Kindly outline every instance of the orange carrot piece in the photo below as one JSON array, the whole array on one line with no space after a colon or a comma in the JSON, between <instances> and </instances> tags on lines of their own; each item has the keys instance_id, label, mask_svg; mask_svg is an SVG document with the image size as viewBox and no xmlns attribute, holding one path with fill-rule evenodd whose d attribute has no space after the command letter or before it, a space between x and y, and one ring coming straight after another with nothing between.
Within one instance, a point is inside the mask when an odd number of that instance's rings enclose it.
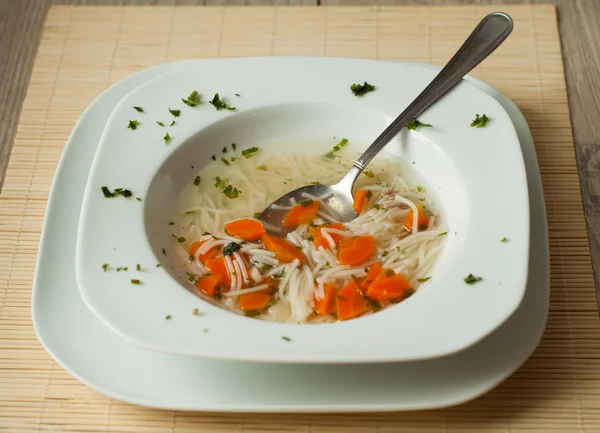
<instances>
[{"instance_id":1,"label":"orange carrot piece","mask_svg":"<svg viewBox=\"0 0 600 433\"><path fill-rule=\"evenodd\" d=\"M396 274L392 269L382 269L378 277L370 284L366 293L366 297L379 301L386 301L399 299L404 297L408 290L412 289L412 288L408 280L400 274Z\"/></svg>"},{"instance_id":2,"label":"orange carrot piece","mask_svg":"<svg viewBox=\"0 0 600 433\"><path fill-rule=\"evenodd\" d=\"M332 223L330 224L326 224L316 227L309 227L310 234L313 238L313 241L317 249L321 246L325 249L330 249L331 247L327 241L322 234L321 229L326 228L331 228L339 230L344 230L344 227L342 223ZM343 237L342 235L337 234L333 233L329 233L337 246Z\"/></svg>"},{"instance_id":3,"label":"orange carrot piece","mask_svg":"<svg viewBox=\"0 0 600 433\"><path fill-rule=\"evenodd\" d=\"M310 223L316 216L318 212L320 205L320 201L311 201L310 203L306 204L302 202L296 205L288 212L283 221L284 226L288 227L293 226Z\"/></svg>"},{"instance_id":4,"label":"orange carrot piece","mask_svg":"<svg viewBox=\"0 0 600 433\"><path fill-rule=\"evenodd\" d=\"M219 276L219 280L221 284L228 286L231 284L231 277L227 268L224 256L213 258L209 259L204 263L206 267L212 275Z\"/></svg>"},{"instance_id":5,"label":"orange carrot piece","mask_svg":"<svg viewBox=\"0 0 600 433\"><path fill-rule=\"evenodd\" d=\"M252 242L260 240L266 232L262 223L255 219L247 218L244 218L229 222L224 227L227 234L237 237L243 240Z\"/></svg>"},{"instance_id":6,"label":"orange carrot piece","mask_svg":"<svg viewBox=\"0 0 600 433\"><path fill-rule=\"evenodd\" d=\"M220 275L209 275L207 276L203 276L199 278L195 285L200 291L209 296L214 296L217 288L220 281Z\"/></svg>"},{"instance_id":7,"label":"orange carrot piece","mask_svg":"<svg viewBox=\"0 0 600 433\"><path fill-rule=\"evenodd\" d=\"M269 303L271 299L270 293L271 289L267 289L257 292L244 294L239 296L240 308L244 311L253 311L260 310L266 307Z\"/></svg>"},{"instance_id":8,"label":"orange carrot piece","mask_svg":"<svg viewBox=\"0 0 600 433\"><path fill-rule=\"evenodd\" d=\"M417 222L417 226L419 230L426 229L429 218L425 212L423 207L420 203L416 205L418 210ZM413 229L414 217L414 212L411 210L405 219L403 224L406 229L411 230Z\"/></svg>"},{"instance_id":9,"label":"orange carrot piece","mask_svg":"<svg viewBox=\"0 0 600 433\"><path fill-rule=\"evenodd\" d=\"M363 295L355 281L352 280L343 287L337 293L335 302L336 306L337 318L340 320L348 320L359 316L370 310L370 306L368 300Z\"/></svg>"},{"instance_id":10,"label":"orange carrot piece","mask_svg":"<svg viewBox=\"0 0 600 433\"><path fill-rule=\"evenodd\" d=\"M379 275L381 271L382 267L380 263L376 262L370 267L368 272L365 278L360 282L359 286L361 289L363 294L367 293L368 288Z\"/></svg>"},{"instance_id":11,"label":"orange carrot piece","mask_svg":"<svg viewBox=\"0 0 600 433\"><path fill-rule=\"evenodd\" d=\"M356 237L345 237L341 240L338 260L340 265L347 265L356 266L367 260L372 256L374 249L374 240L372 236L360 236Z\"/></svg>"},{"instance_id":12,"label":"orange carrot piece","mask_svg":"<svg viewBox=\"0 0 600 433\"><path fill-rule=\"evenodd\" d=\"M207 260L216 256L219 252L213 248L208 251L200 256L200 261L204 263ZM209 240L203 240L201 241L194 241L191 245L189 250L189 254L191 255L195 255L197 251L204 243L208 241Z\"/></svg>"},{"instance_id":13,"label":"orange carrot piece","mask_svg":"<svg viewBox=\"0 0 600 433\"><path fill-rule=\"evenodd\" d=\"M336 288L335 284L329 283L324 283L324 294L323 298L314 297L314 311L319 315L327 315L332 311L333 303L337 288Z\"/></svg>"},{"instance_id":14,"label":"orange carrot piece","mask_svg":"<svg viewBox=\"0 0 600 433\"><path fill-rule=\"evenodd\" d=\"M364 189L360 189L358 190L357 190L354 196L353 208L356 213L360 214L364 208L367 202L368 198L367 198L369 191L369 190Z\"/></svg>"},{"instance_id":15,"label":"orange carrot piece","mask_svg":"<svg viewBox=\"0 0 600 433\"><path fill-rule=\"evenodd\" d=\"M264 247L268 250L275 253L275 257L280 261L285 262L291 262L295 259L297 259L302 263L306 263L306 258L303 253L299 250L291 243L285 239L272 236L265 234L262 239Z\"/></svg>"}]
</instances>

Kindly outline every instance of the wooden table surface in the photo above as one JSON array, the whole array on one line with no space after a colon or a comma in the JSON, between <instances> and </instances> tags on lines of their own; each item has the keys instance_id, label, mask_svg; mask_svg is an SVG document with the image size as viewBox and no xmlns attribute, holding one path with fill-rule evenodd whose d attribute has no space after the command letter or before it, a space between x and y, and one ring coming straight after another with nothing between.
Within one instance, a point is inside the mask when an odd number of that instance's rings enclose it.
<instances>
[{"instance_id":1,"label":"wooden table surface","mask_svg":"<svg viewBox=\"0 0 600 433\"><path fill-rule=\"evenodd\" d=\"M28 85L47 9L51 4L110 5L170 5L175 4L226 5L364 5L369 4L404 5L496 4L501 11L503 4L527 4L552 3L557 5L574 139L580 177L582 197L585 210L596 284L596 292L600 293L600 163L600 29L600 0L379 0L153 0L0 0L0 189L2 184L16 132L22 104Z\"/></svg>"}]
</instances>

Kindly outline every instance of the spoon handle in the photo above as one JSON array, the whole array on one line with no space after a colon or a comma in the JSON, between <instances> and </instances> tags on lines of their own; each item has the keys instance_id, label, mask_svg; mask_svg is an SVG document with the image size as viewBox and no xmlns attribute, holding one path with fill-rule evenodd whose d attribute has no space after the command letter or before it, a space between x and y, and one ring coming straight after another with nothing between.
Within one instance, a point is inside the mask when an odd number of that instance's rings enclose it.
<instances>
[{"instance_id":1,"label":"spoon handle","mask_svg":"<svg viewBox=\"0 0 600 433\"><path fill-rule=\"evenodd\" d=\"M348 173L347 178L355 177L351 182L351 187L356 178L373 158L379 153L381 149L403 129L405 125L414 119L434 102L442 96L456 84L470 71L492 53L507 37L513 29L512 19L505 13L497 12L486 16L478 25L452 58L433 80L417 97L381 134L358 159L354 164L354 168Z\"/></svg>"}]
</instances>

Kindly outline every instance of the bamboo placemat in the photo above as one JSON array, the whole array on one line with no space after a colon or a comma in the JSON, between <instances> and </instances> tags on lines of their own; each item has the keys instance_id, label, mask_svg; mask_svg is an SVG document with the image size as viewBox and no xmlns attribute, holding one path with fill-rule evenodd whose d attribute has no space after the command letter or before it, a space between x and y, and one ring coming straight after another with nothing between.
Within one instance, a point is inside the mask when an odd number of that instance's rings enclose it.
<instances>
[{"instance_id":1,"label":"bamboo placemat","mask_svg":"<svg viewBox=\"0 0 600 433\"><path fill-rule=\"evenodd\" d=\"M532 129L544 184L549 219L552 271L551 310L545 337L532 358L507 381L483 397L456 408L428 412L375 415L220 415L160 411L136 407L106 398L73 379L45 353L35 337L30 318L30 298L33 269L49 188L57 162L72 128L86 106L109 85L138 70L158 63L190 58L269 55L321 55L403 60L443 65L482 16L494 9L480 6L445 7L229 7L53 7L48 15L0 202L0 425L8 431L213 432L269 431L286 432L533 432L576 432L600 430L600 335L589 252L574 155L555 9L551 6L507 6L502 8L516 19L515 31L504 45L473 73L509 96L520 106Z\"/></svg>"}]
</instances>

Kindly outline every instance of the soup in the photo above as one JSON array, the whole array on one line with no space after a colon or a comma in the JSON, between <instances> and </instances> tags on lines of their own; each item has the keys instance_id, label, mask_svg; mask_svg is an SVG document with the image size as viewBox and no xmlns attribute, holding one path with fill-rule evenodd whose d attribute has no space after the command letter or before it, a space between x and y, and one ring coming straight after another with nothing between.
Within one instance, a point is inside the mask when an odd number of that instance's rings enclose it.
<instances>
[{"instance_id":1,"label":"soup","mask_svg":"<svg viewBox=\"0 0 600 433\"><path fill-rule=\"evenodd\" d=\"M315 153L300 152L292 153L280 152L273 147L237 149L235 144L223 148L222 153L212 157L213 161L192 179L179 198L169 227L173 240L173 249L195 290L218 301L223 307L237 313L265 320L292 323L315 323L354 319L389 307L410 297L420 285L430 279L432 267L443 246L446 233L432 200L425 188L401 175L407 171L399 162L377 157L355 183L354 206L359 216L351 222L341 224L331 216L319 197L311 197L299 203L289 203L284 223L294 229L284 237L270 236L256 217L269 204L287 192L310 183L334 184L342 178L355 160L346 154L344 139L330 151Z\"/></svg>"}]
</instances>

